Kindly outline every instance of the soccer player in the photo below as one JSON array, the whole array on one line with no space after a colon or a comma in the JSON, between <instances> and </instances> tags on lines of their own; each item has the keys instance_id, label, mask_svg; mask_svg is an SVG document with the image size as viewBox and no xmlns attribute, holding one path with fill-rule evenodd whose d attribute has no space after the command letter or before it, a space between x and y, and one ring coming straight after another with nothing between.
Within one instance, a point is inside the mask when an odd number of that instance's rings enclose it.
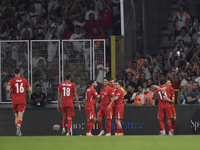
<instances>
[{"instance_id":1,"label":"soccer player","mask_svg":"<svg viewBox=\"0 0 200 150\"><path fill-rule=\"evenodd\" d=\"M13 110L15 117L15 122L16 130L16 135L20 136L22 135L21 130L22 121L24 112L25 110L26 104L26 100L25 96L26 88L30 94L32 91L32 89L29 84L27 80L23 78L20 77L21 73L19 68L16 68L14 71L15 78L11 79L8 83L6 90L9 94L12 99L12 104ZM12 88L12 93L11 91Z\"/></svg>"},{"instance_id":2,"label":"soccer player","mask_svg":"<svg viewBox=\"0 0 200 150\"><path fill-rule=\"evenodd\" d=\"M172 119L171 132L170 134L174 135L172 134L174 134L174 130L176 123L176 111L174 105L174 98L171 100L170 100L172 115ZM172 84L170 80L168 80L166 81L166 85L167 85L171 86ZM172 95L175 95L174 90L172 91Z\"/></svg>"},{"instance_id":3,"label":"soccer player","mask_svg":"<svg viewBox=\"0 0 200 150\"><path fill-rule=\"evenodd\" d=\"M101 104L97 117L97 121L100 129L101 130L98 136L102 136L101 135L105 134L105 130L104 132L102 121L101 121L104 116L106 121L107 131L106 136L111 136L111 124L112 116L112 112L111 108L109 109L107 109L107 108L111 101L114 97L114 93L110 86L108 86L109 83L107 78L105 78L107 77L103 78L103 86L100 90L100 94Z\"/></svg>"},{"instance_id":4,"label":"soccer player","mask_svg":"<svg viewBox=\"0 0 200 150\"><path fill-rule=\"evenodd\" d=\"M95 89L97 86L97 82L93 80L91 80L90 83L90 87L87 89L86 94L85 109L86 114L87 118L87 131L86 135L89 136L93 136L91 132L92 128L96 121L96 117L94 108L95 100L96 98L98 102L99 99L100 97Z\"/></svg>"},{"instance_id":5,"label":"soccer player","mask_svg":"<svg viewBox=\"0 0 200 150\"><path fill-rule=\"evenodd\" d=\"M160 125L160 131L159 135L166 135L165 131L164 120L165 119L167 119L167 123L169 134L170 135L172 135L171 128L171 120L170 120L172 117L171 106L170 102L173 101L174 101L174 96L176 95L173 95L173 88L171 86L167 85L165 85L166 81L165 79L161 79L160 82L161 86L160 87L155 85L154 86L156 89L157 94L159 103L158 106L158 117Z\"/></svg>"},{"instance_id":6,"label":"soccer player","mask_svg":"<svg viewBox=\"0 0 200 150\"><path fill-rule=\"evenodd\" d=\"M121 119L123 119L124 109L124 107L122 103L123 103L124 95L124 93L122 89L121 90L121 85L119 81L116 81L115 84L115 96L112 100L108 106L108 110L111 107L113 102L114 102L114 109L115 113L114 111L115 117L115 123L117 126L117 132L118 134L116 135L124 135L123 132L122 126L121 123Z\"/></svg>"},{"instance_id":7,"label":"soccer player","mask_svg":"<svg viewBox=\"0 0 200 150\"><path fill-rule=\"evenodd\" d=\"M81 108L79 102L77 93L76 86L74 83L70 82L71 80L71 74L67 73L65 76L65 81L59 84L58 91L58 97L57 110L60 111L60 110L62 106L62 116L63 114L62 125L63 129L62 130L62 135L66 135L65 134L66 119L67 121L68 119L67 130L66 136L70 136L70 131L72 124L72 117L76 116L75 115L74 110L74 105L73 100L74 102L74 96L78 105L78 109L80 112ZM60 106L60 99L62 93L61 103L61 107Z\"/></svg>"}]
</instances>

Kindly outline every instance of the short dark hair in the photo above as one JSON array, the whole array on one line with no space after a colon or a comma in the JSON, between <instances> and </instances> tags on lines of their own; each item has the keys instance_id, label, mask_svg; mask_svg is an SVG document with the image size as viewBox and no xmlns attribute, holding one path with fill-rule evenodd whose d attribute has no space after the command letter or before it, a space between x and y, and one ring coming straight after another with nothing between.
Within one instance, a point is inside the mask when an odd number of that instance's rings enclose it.
<instances>
[{"instance_id":1,"label":"short dark hair","mask_svg":"<svg viewBox=\"0 0 200 150\"><path fill-rule=\"evenodd\" d=\"M90 80L90 85L92 85L95 81L96 80Z\"/></svg>"},{"instance_id":2,"label":"short dark hair","mask_svg":"<svg viewBox=\"0 0 200 150\"><path fill-rule=\"evenodd\" d=\"M164 85L166 83L166 79L161 79L160 82L161 85Z\"/></svg>"},{"instance_id":3,"label":"short dark hair","mask_svg":"<svg viewBox=\"0 0 200 150\"><path fill-rule=\"evenodd\" d=\"M65 76L66 80L69 80L71 78L71 74L69 73L68 72Z\"/></svg>"},{"instance_id":4,"label":"short dark hair","mask_svg":"<svg viewBox=\"0 0 200 150\"><path fill-rule=\"evenodd\" d=\"M160 73L159 77L161 77L161 75L162 75L166 77L167 76L163 73Z\"/></svg>"},{"instance_id":5,"label":"short dark hair","mask_svg":"<svg viewBox=\"0 0 200 150\"><path fill-rule=\"evenodd\" d=\"M94 13L90 13L89 16L93 15L94 17Z\"/></svg>"},{"instance_id":6,"label":"short dark hair","mask_svg":"<svg viewBox=\"0 0 200 150\"><path fill-rule=\"evenodd\" d=\"M194 80L193 85L194 83L198 85L199 84L195 81Z\"/></svg>"},{"instance_id":7,"label":"short dark hair","mask_svg":"<svg viewBox=\"0 0 200 150\"><path fill-rule=\"evenodd\" d=\"M109 81L107 77L104 77L103 80L106 79L108 81Z\"/></svg>"},{"instance_id":8,"label":"short dark hair","mask_svg":"<svg viewBox=\"0 0 200 150\"><path fill-rule=\"evenodd\" d=\"M15 68L14 72L15 74L19 74L20 72L20 68Z\"/></svg>"},{"instance_id":9,"label":"short dark hair","mask_svg":"<svg viewBox=\"0 0 200 150\"><path fill-rule=\"evenodd\" d=\"M113 78L109 78L109 81L115 80Z\"/></svg>"},{"instance_id":10,"label":"short dark hair","mask_svg":"<svg viewBox=\"0 0 200 150\"><path fill-rule=\"evenodd\" d=\"M41 87L41 85L39 84L37 84L36 83L35 88L37 87Z\"/></svg>"},{"instance_id":11,"label":"short dark hair","mask_svg":"<svg viewBox=\"0 0 200 150\"><path fill-rule=\"evenodd\" d=\"M182 28L181 26L181 30L186 30L186 27L184 25Z\"/></svg>"},{"instance_id":12,"label":"short dark hair","mask_svg":"<svg viewBox=\"0 0 200 150\"><path fill-rule=\"evenodd\" d=\"M115 83L117 83L121 86L123 85L121 84L123 83L119 82L119 80L115 80Z\"/></svg>"},{"instance_id":13,"label":"short dark hair","mask_svg":"<svg viewBox=\"0 0 200 150\"><path fill-rule=\"evenodd\" d=\"M139 84L138 87L141 86L143 89L143 85Z\"/></svg>"}]
</instances>

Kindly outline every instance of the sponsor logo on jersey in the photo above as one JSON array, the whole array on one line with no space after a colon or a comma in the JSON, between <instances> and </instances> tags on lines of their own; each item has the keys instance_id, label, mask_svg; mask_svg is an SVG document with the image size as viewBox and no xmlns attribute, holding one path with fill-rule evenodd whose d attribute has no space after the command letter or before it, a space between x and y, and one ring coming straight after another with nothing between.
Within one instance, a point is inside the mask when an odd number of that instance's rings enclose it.
<instances>
[{"instance_id":1,"label":"sponsor logo on jersey","mask_svg":"<svg viewBox=\"0 0 200 150\"><path fill-rule=\"evenodd\" d=\"M71 84L61 84L64 86L71 86Z\"/></svg>"}]
</instances>

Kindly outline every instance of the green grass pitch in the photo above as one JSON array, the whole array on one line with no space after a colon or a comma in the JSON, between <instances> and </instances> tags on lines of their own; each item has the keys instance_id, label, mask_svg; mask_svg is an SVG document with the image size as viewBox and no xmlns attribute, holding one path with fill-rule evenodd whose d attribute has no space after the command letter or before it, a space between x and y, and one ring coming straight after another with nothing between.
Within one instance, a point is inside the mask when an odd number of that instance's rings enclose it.
<instances>
[{"instance_id":1,"label":"green grass pitch","mask_svg":"<svg viewBox=\"0 0 200 150\"><path fill-rule=\"evenodd\" d=\"M91 137L81 136L73 136L69 137L63 136L27 136L17 137L10 136L0 137L0 150L92 150L101 150L105 149L112 150L125 150L129 149L136 150L174 150L200 150L200 135L190 135L172 136L165 136L118 136L104 137L106 136L99 137L95 136Z\"/></svg>"}]
</instances>

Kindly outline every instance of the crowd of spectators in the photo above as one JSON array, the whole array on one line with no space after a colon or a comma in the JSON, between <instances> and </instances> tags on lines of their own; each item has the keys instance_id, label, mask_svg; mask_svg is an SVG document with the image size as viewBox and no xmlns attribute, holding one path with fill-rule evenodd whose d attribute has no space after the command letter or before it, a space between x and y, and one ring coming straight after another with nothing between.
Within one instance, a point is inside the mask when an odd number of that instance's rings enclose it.
<instances>
[{"instance_id":1,"label":"crowd of spectators","mask_svg":"<svg viewBox=\"0 0 200 150\"><path fill-rule=\"evenodd\" d=\"M90 78L90 66L92 62L90 62L90 42L86 40L99 39L106 39L106 52L104 50L103 41L96 41L94 45L95 49L95 65L96 69L95 73L95 77L101 79L103 76L102 68L107 69L107 75L110 75L110 58L111 52L110 39L111 35L121 35L120 8L120 0L2 0L0 3L0 40L19 40L16 42L6 42L1 44L1 66L2 100L9 103L10 99L6 93L4 87L13 75L13 69L18 66L21 70L21 76L32 81L33 86L41 89L41 92L45 94L48 101L55 101L57 96L56 87L59 82L59 58L64 60L64 73L68 72L72 72L72 81L76 83L78 87L79 98L82 99L87 84ZM60 40L77 40L76 42L63 42ZM20 40L29 40L30 45L29 48L27 42L20 42ZM104 66L104 52L106 53L106 66ZM31 70L32 74L28 74L28 69ZM27 102L31 102L30 101L27 94ZM78 42L78 40L84 40L84 42ZM32 71L30 65L29 67L28 64L32 64Z\"/></svg>"}]
</instances>

